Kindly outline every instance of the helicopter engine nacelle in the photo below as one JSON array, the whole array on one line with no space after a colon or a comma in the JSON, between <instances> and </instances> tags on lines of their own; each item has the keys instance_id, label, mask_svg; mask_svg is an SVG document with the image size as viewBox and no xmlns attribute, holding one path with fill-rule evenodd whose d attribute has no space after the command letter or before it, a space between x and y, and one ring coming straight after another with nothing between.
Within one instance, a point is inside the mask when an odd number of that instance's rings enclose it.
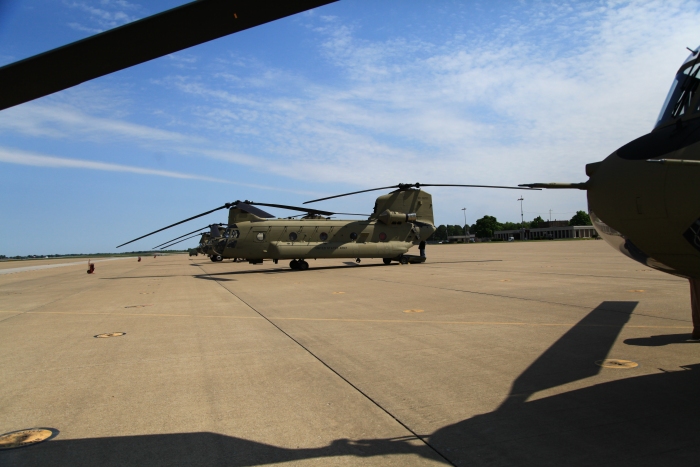
<instances>
[{"instance_id":1,"label":"helicopter engine nacelle","mask_svg":"<svg viewBox=\"0 0 700 467\"><path fill-rule=\"evenodd\" d=\"M397 225L402 224L408 222L415 222L417 217L416 213L403 213L392 211L386 210L378 216L378 220L388 225Z\"/></svg>"}]
</instances>

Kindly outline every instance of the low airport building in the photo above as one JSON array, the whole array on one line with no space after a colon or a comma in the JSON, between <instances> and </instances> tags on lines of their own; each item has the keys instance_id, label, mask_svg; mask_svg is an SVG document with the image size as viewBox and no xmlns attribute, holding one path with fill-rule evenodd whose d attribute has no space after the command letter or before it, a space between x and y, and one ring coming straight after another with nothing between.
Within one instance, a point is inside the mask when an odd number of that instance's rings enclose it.
<instances>
[{"instance_id":1,"label":"low airport building","mask_svg":"<svg viewBox=\"0 0 700 467\"><path fill-rule=\"evenodd\" d=\"M494 238L506 241L512 237L514 240L541 239L585 238L596 238L597 234L593 226L569 226L567 221L552 221L544 223L543 227L513 230L503 230L494 232Z\"/></svg>"},{"instance_id":2,"label":"low airport building","mask_svg":"<svg viewBox=\"0 0 700 467\"><path fill-rule=\"evenodd\" d=\"M474 242L475 240L475 235L471 234L469 235L453 235L447 236L447 242L450 243L463 243Z\"/></svg>"}]
</instances>

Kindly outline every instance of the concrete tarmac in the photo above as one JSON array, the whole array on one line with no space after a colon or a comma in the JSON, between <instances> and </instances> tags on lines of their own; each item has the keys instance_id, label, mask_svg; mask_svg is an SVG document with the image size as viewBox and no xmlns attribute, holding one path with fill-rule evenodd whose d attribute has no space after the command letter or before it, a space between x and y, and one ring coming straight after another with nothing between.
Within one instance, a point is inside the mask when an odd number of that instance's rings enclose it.
<instances>
[{"instance_id":1,"label":"concrete tarmac","mask_svg":"<svg viewBox=\"0 0 700 467\"><path fill-rule=\"evenodd\" d=\"M52 429L55 437L43 443L0 452L0 466L187 466L292 464L297 465L623 466L696 465L700 456L700 432L696 420L700 410L700 344L689 341L691 326L688 281L654 271L617 253L601 241L534 241L530 242L428 246L428 263L384 266L380 260L311 260L309 271L291 271L287 264L212 263L206 258L181 255L97 263L94 276L77 267L38 269L0 276L0 434L39 426ZM636 362L633 368L599 366L605 358ZM94 338L101 333L126 332L120 337Z\"/></svg>"}]
</instances>

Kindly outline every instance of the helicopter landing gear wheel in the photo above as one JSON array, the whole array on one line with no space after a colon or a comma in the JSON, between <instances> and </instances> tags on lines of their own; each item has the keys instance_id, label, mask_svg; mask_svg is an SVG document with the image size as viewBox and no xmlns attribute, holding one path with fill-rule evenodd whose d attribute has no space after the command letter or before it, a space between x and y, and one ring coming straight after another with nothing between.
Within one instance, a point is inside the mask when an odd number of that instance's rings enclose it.
<instances>
[{"instance_id":1,"label":"helicopter landing gear wheel","mask_svg":"<svg viewBox=\"0 0 700 467\"><path fill-rule=\"evenodd\" d=\"M297 260L294 260L290 261L289 265L292 270L298 270L299 268L299 263Z\"/></svg>"},{"instance_id":2,"label":"helicopter landing gear wheel","mask_svg":"<svg viewBox=\"0 0 700 467\"><path fill-rule=\"evenodd\" d=\"M216 262L216 260L214 256L213 255L209 257L212 262Z\"/></svg>"},{"instance_id":3,"label":"helicopter landing gear wheel","mask_svg":"<svg viewBox=\"0 0 700 467\"><path fill-rule=\"evenodd\" d=\"M216 255L212 258L214 258L213 261L218 262L219 262L223 261L223 257L220 255Z\"/></svg>"},{"instance_id":4,"label":"helicopter landing gear wheel","mask_svg":"<svg viewBox=\"0 0 700 467\"><path fill-rule=\"evenodd\" d=\"M309 264L305 261L304 260L300 260L298 264L298 269L302 271L304 271L308 269L309 268Z\"/></svg>"},{"instance_id":5,"label":"helicopter landing gear wheel","mask_svg":"<svg viewBox=\"0 0 700 467\"><path fill-rule=\"evenodd\" d=\"M386 265L388 265L392 263L392 260L389 258L383 258L383 263Z\"/></svg>"},{"instance_id":6,"label":"helicopter landing gear wheel","mask_svg":"<svg viewBox=\"0 0 700 467\"><path fill-rule=\"evenodd\" d=\"M404 264L408 264L408 259L406 257L402 256L399 261L400 263L406 265Z\"/></svg>"}]
</instances>

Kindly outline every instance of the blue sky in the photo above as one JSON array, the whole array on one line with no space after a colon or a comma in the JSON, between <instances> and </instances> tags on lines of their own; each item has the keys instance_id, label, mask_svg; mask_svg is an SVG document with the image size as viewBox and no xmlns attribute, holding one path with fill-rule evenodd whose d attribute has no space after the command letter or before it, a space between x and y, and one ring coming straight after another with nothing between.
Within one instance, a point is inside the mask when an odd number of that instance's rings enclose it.
<instances>
[{"instance_id":1,"label":"blue sky","mask_svg":"<svg viewBox=\"0 0 700 467\"><path fill-rule=\"evenodd\" d=\"M627 142L651 130L677 67L699 42L700 4L694 1L525 2L387 1L343 0L337 3L287 18L146 63L0 113L0 255L109 252L128 239L236 199L291 204L326 195L404 182L511 185L539 181L585 181L584 164L602 159ZM159 0L141 3L123 0L0 0L0 64L6 64L186 2ZM523 193L526 221L539 215L567 219L586 206L585 193L432 188L437 223L462 224L464 206L469 224L487 213L503 221L519 221L520 205L516 200ZM369 194L320 203L318 208L352 213L370 211L376 195ZM128 246L144 250L197 227L197 221ZM224 213L204 217L199 224L225 221Z\"/></svg>"}]
</instances>

